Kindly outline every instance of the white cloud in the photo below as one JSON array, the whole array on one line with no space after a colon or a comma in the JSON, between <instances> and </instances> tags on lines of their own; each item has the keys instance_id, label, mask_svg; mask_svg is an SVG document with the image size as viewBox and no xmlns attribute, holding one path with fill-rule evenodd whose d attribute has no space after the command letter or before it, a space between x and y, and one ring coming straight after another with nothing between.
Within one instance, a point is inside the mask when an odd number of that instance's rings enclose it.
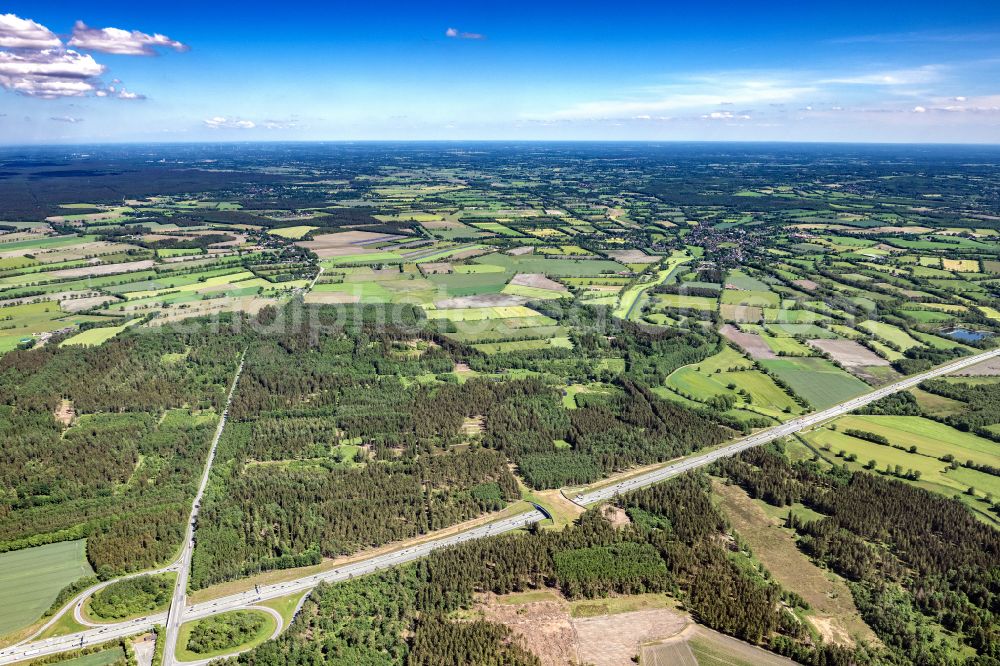
<instances>
[{"instance_id":1,"label":"white cloud","mask_svg":"<svg viewBox=\"0 0 1000 666\"><path fill-rule=\"evenodd\" d=\"M269 119L261 122L260 127L267 130L294 129L299 127L299 122L293 119L287 120L279 120Z\"/></svg>"},{"instance_id":2,"label":"white cloud","mask_svg":"<svg viewBox=\"0 0 1000 666\"><path fill-rule=\"evenodd\" d=\"M916 68L856 74L823 79L817 83L824 84L853 85L864 86L904 86L930 83L939 79L943 68L939 65L928 65Z\"/></svg>"},{"instance_id":3,"label":"white cloud","mask_svg":"<svg viewBox=\"0 0 1000 666\"><path fill-rule=\"evenodd\" d=\"M112 27L100 29L90 27L81 21L77 21L74 27L72 36L67 45L77 48L118 55L132 55L149 56L156 55L156 47L169 48L181 52L189 50L189 46L158 33L152 35L135 30L130 31Z\"/></svg>"},{"instance_id":4,"label":"white cloud","mask_svg":"<svg viewBox=\"0 0 1000 666\"><path fill-rule=\"evenodd\" d=\"M30 19L23 19L13 14L2 14L0 18L0 48L31 49L42 49L61 48L62 45L58 37L47 28Z\"/></svg>"},{"instance_id":5,"label":"white cloud","mask_svg":"<svg viewBox=\"0 0 1000 666\"><path fill-rule=\"evenodd\" d=\"M729 111L715 111L707 114L703 114L700 118L711 120L750 120L751 116L745 113L735 114Z\"/></svg>"},{"instance_id":6,"label":"white cloud","mask_svg":"<svg viewBox=\"0 0 1000 666\"><path fill-rule=\"evenodd\" d=\"M682 109L698 113L707 113L706 109L728 106L751 107L756 104L768 104L789 102L817 92L813 85L788 83L781 80L751 79L728 75L719 75L692 79L666 86L637 91L629 98L583 102L547 115L550 119L583 120L629 118L645 115L654 116L669 115Z\"/></svg>"},{"instance_id":7,"label":"white cloud","mask_svg":"<svg viewBox=\"0 0 1000 666\"><path fill-rule=\"evenodd\" d=\"M256 123L250 120L226 117L224 116L216 116L203 121L206 126L211 129L252 129L256 127Z\"/></svg>"},{"instance_id":8,"label":"white cloud","mask_svg":"<svg viewBox=\"0 0 1000 666\"><path fill-rule=\"evenodd\" d=\"M75 117L67 116L54 116L49 118L50 120L60 122L72 124L76 124L81 122L85 119Z\"/></svg>"},{"instance_id":9,"label":"white cloud","mask_svg":"<svg viewBox=\"0 0 1000 666\"><path fill-rule=\"evenodd\" d=\"M1000 113L1000 94L972 97L963 96L948 98L938 98L924 107L925 111L941 111L955 113Z\"/></svg>"},{"instance_id":10,"label":"white cloud","mask_svg":"<svg viewBox=\"0 0 1000 666\"><path fill-rule=\"evenodd\" d=\"M66 47L57 35L46 27L30 19L24 19L12 14L2 14L0 18L0 88L28 96L49 99L92 95L97 97L130 100L146 99L143 95L126 90L116 78L112 86L105 87L100 78L107 68L91 56ZM185 45L158 34L150 35L136 31L131 32L112 28L93 29L78 21L69 45L101 52L128 55L155 55L154 47L165 47L177 50L188 50Z\"/></svg>"},{"instance_id":11,"label":"white cloud","mask_svg":"<svg viewBox=\"0 0 1000 666\"><path fill-rule=\"evenodd\" d=\"M460 31L452 27L448 27L445 32L446 37L459 39L480 40L485 39L485 35L481 34L481 33L465 32Z\"/></svg>"},{"instance_id":12,"label":"white cloud","mask_svg":"<svg viewBox=\"0 0 1000 666\"><path fill-rule=\"evenodd\" d=\"M912 109L914 113L924 113L928 110L925 107L921 106L916 106Z\"/></svg>"},{"instance_id":13,"label":"white cloud","mask_svg":"<svg viewBox=\"0 0 1000 666\"><path fill-rule=\"evenodd\" d=\"M80 96L94 92L97 88L96 78L103 74L106 68L91 57L71 50L46 49L39 51L24 51L20 52L0 51L0 86L25 95L44 98L52 98L68 96Z\"/></svg>"}]
</instances>

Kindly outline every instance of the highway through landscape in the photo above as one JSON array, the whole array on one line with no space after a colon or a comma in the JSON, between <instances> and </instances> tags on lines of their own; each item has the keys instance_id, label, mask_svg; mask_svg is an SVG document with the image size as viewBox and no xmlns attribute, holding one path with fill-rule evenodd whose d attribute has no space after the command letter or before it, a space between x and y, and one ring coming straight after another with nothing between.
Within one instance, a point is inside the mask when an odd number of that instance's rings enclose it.
<instances>
[{"instance_id":1,"label":"highway through landscape","mask_svg":"<svg viewBox=\"0 0 1000 666\"><path fill-rule=\"evenodd\" d=\"M193 533L200 500L208 479L212 457L226 420L227 403L216 434L195 502L182 555L170 568L178 569L177 586L169 611L125 622L110 624L65 636L25 642L0 650L0 665L7 664L98 644L151 630L155 625L167 623L164 665L171 666L178 663L175 654L176 637L181 623L233 610L251 608L263 601L310 590L321 582L336 583L416 560L437 549L522 528L548 517L537 509L416 545L380 554L327 571L282 583L256 587L251 590L193 605L186 606L186 590L193 545ZM748 449L803 430L854 410L884 397L916 386L922 381L955 372L1000 355L1000 348L962 358L864 394L829 408L793 419L783 424L761 431L705 454L697 455L576 496L572 499L580 505L590 505L611 499L619 494L654 484ZM91 588L77 597L52 620L78 605L96 588ZM229 395L230 400L239 376L238 372Z\"/></svg>"},{"instance_id":2,"label":"highway through landscape","mask_svg":"<svg viewBox=\"0 0 1000 666\"><path fill-rule=\"evenodd\" d=\"M1000 355L1000 348L983 353L962 358L864 394L826 409L799 417L777 426L753 434L705 454L689 457L682 460L592 491L579 494L571 499L578 504L585 506L608 500L619 494L647 486L711 463L721 458L735 455L747 449L767 443L837 417L892 394L915 387L923 381L951 373Z\"/></svg>"}]
</instances>

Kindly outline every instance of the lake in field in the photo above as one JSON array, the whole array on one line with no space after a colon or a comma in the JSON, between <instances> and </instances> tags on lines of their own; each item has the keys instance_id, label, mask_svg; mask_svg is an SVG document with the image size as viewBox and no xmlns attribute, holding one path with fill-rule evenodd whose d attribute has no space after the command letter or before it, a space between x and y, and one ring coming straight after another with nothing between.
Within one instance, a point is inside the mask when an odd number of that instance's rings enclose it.
<instances>
[{"instance_id":1,"label":"lake in field","mask_svg":"<svg viewBox=\"0 0 1000 666\"><path fill-rule=\"evenodd\" d=\"M945 335L963 342L974 342L982 340L990 336L990 332L979 331L958 327L950 329L946 329L941 331Z\"/></svg>"}]
</instances>

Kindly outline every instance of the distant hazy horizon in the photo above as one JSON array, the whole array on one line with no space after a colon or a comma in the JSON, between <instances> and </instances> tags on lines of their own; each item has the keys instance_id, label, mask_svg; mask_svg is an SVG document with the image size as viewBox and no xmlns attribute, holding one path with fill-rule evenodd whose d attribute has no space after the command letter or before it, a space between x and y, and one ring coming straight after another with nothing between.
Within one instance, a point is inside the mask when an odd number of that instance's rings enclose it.
<instances>
[{"instance_id":1,"label":"distant hazy horizon","mask_svg":"<svg viewBox=\"0 0 1000 666\"><path fill-rule=\"evenodd\" d=\"M275 9L271 3L177 0L168 11L153 2L43 3L13 0L0 13L0 144L285 140L475 140L754 141L1000 144L1000 4L958 0L945 4L927 1L841 2L832 7L779 2L760 6L724 0L705 7L647 2L508 3L495 7L463 3L382 3L375 8L337 2L321 7L292 0Z\"/></svg>"}]
</instances>

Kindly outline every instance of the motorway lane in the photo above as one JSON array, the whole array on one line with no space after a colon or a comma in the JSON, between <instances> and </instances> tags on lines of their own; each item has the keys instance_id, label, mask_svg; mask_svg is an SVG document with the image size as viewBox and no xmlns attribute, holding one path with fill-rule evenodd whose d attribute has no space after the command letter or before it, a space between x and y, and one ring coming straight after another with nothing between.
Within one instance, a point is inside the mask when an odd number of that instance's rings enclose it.
<instances>
[{"instance_id":1,"label":"motorway lane","mask_svg":"<svg viewBox=\"0 0 1000 666\"><path fill-rule=\"evenodd\" d=\"M619 494L657 483L683 473L709 464L721 458L735 455L750 448L764 444L847 413L891 394L914 387L923 381L959 370L1000 355L1000 348L956 360L928 371L875 390L821 411L798 417L783 424L759 432L708 453L688 458L600 489L579 494L570 499L580 505L588 505L608 500Z\"/></svg>"},{"instance_id":2,"label":"motorway lane","mask_svg":"<svg viewBox=\"0 0 1000 666\"><path fill-rule=\"evenodd\" d=\"M411 547L383 554L329 571L283 583L263 586L253 590L186 607L183 616L185 621L202 618L229 611L253 607L263 601L309 590L321 582L339 582L416 560L434 550L471 540L508 532L527 526L546 518L542 513L534 510ZM151 631L155 625L165 623L168 613L159 613L150 616L73 634L0 649L0 665L7 664L98 644L117 638Z\"/></svg>"},{"instance_id":3,"label":"motorway lane","mask_svg":"<svg viewBox=\"0 0 1000 666\"><path fill-rule=\"evenodd\" d=\"M227 421L229 408L238 382L243 370L246 353L244 350L228 394L225 406L220 418L192 507L186 531L185 541L177 571L174 590L167 616L166 624L163 666L174 666L177 662L175 652L180 627L182 623L186 604L186 595L194 546L194 535L201 502L210 477L210 473L219 442Z\"/></svg>"},{"instance_id":4,"label":"motorway lane","mask_svg":"<svg viewBox=\"0 0 1000 666\"><path fill-rule=\"evenodd\" d=\"M241 608L267 600L309 590L321 582L336 583L413 561L427 555L433 550L480 538L504 533L528 526L545 518L542 513L535 509L530 511L452 535L400 550L394 551L343 566L333 570L283 583L256 587L252 590L189 606L185 616L193 619Z\"/></svg>"}]
</instances>

